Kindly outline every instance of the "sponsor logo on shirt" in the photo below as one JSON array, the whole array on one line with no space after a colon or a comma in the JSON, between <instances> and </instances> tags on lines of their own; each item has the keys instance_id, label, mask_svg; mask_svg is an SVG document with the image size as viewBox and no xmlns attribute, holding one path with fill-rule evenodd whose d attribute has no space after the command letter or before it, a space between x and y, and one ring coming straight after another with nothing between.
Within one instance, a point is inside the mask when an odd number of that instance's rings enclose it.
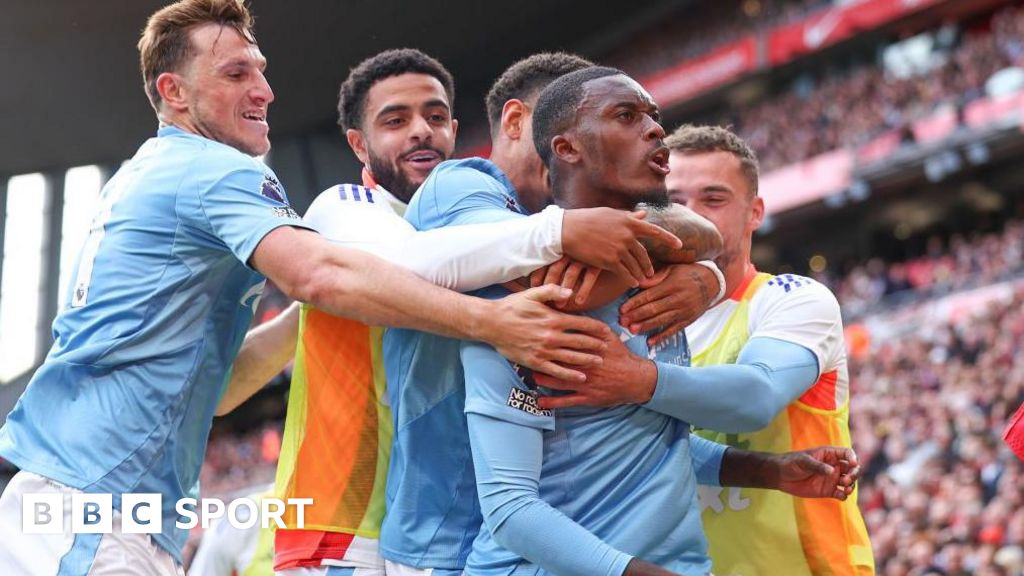
<instances>
[{"instance_id":1,"label":"sponsor logo on shirt","mask_svg":"<svg viewBox=\"0 0 1024 576\"><path fill-rule=\"evenodd\" d=\"M537 393L531 390L524 390L517 388L512 388L507 399L507 405L512 408L537 416L550 417L553 413L549 410L540 409L537 404Z\"/></svg>"},{"instance_id":2,"label":"sponsor logo on shirt","mask_svg":"<svg viewBox=\"0 0 1024 576\"><path fill-rule=\"evenodd\" d=\"M512 211L518 213L522 213L515 199L511 196L505 194L506 208Z\"/></svg>"},{"instance_id":3,"label":"sponsor logo on shirt","mask_svg":"<svg viewBox=\"0 0 1024 576\"><path fill-rule=\"evenodd\" d=\"M301 217L290 207L286 206L284 207L278 207L272 208L272 212L276 217L292 219L298 220Z\"/></svg>"},{"instance_id":4,"label":"sponsor logo on shirt","mask_svg":"<svg viewBox=\"0 0 1024 576\"><path fill-rule=\"evenodd\" d=\"M285 198L280 184L274 177L269 174L265 174L261 186L261 194L268 198L283 204L286 204Z\"/></svg>"},{"instance_id":5,"label":"sponsor logo on shirt","mask_svg":"<svg viewBox=\"0 0 1024 576\"><path fill-rule=\"evenodd\" d=\"M265 288L266 282L262 281L250 287L240 300L240 304L244 307L250 307L254 314L258 306Z\"/></svg>"}]
</instances>

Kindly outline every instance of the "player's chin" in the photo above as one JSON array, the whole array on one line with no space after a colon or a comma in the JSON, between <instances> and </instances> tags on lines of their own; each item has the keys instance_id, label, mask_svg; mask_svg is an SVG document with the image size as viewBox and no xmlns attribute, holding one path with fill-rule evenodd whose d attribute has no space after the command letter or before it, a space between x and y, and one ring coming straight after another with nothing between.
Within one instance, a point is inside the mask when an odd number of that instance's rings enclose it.
<instances>
[{"instance_id":1,"label":"player's chin","mask_svg":"<svg viewBox=\"0 0 1024 576\"><path fill-rule=\"evenodd\" d=\"M248 138L243 141L238 143L235 147L247 154L255 157L262 156L268 153L271 147L270 140L266 137L256 137L252 138Z\"/></svg>"}]
</instances>

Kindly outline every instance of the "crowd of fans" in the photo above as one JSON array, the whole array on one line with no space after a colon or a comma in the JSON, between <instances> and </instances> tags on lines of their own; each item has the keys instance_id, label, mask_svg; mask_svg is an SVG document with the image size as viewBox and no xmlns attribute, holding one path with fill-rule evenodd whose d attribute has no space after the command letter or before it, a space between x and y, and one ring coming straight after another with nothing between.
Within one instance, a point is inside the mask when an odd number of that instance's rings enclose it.
<instances>
[{"instance_id":1,"label":"crowd of fans","mask_svg":"<svg viewBox=\"0 0 1024 576\"><path fill-rule=\"evenodd\" d=\"M845 147L856 148L887 132L895 132L905 139L912 139L911 123L946 105L958 109L985 94L985 84L998 72L1013 67L1024 68L1024 7L1011 6L994 13L990 22L979 30L965 33L959 39L944 35L949 46L937 41L931 66L919 68L910 76L898 76L873 60L849 69L829 69L800 76L783 92L751 106L714 114L705 121L734 127L758 153L763 168L768 170L801 161L825 152ZM632 36L601 60L640 78L700 55L743 36L807 17L813 11L832 4L826 0L787 0L771 2L756 0L728 0L703 7L698 13L687 9Z\"/></svg>"},{"instance_id":2,"label":"crowd of fans","mask_svg":"<svg viewBox=\"0 0 1024 576\"><path fill-rule=\"evenodd\" d=\"M859 500L873 545L879 574L887 576L1018 576L1024 573L1024 465L1001 444L1000 435L1009 417L1024 399L1024 362L1017 352L1024 343L1024 291L1019 291L1010 302L996 302L967 321L917 333L912 337L884 342L863 359L851 359L852 406L851 421L854 444L864 468Z\"/></svg>"},{"instance_id":3,"label":"crowd of fans","mask_svg":"<svg viewBox=\"0 0 1024 576\"><path fill-rule=\"evenodd\" d=\"M211 435L200 478L201 498L230 498L242 490L268 484L274 481L281 444L283 422L276 420L265 423L258 428L240 434L232 432L215 433Z\"/></svg>"},{"instance_id":4,"label":"crowd of fans","mask_svg":"<svg viewBox=\"0 0 1024 576\"><path fill-rule=\"evenodd\" d=\"M985 94L985 84L995 73L1013 66L1024 66L1024 7L1008 7L992 16L990 30L965 34L947 55L941 57L935 67L904 78L894 76L875 62L838 73L826 74L819 78L801 77L788 92L734 112L719 120L720 124L733 125L758 154L763 168L768 170L804 160L821 153L844 147L858 147L887 132L897 131L910 138L909 124L946 105L959 108Z\"/></svg>"},{"instance_id":5,"label":"crowd of fans","mask_svg":"<svg viewBox=\"0 0 1024 576\"><path fill-rule=\"evenodd\" d=\"M1024 221L1014 220L1007 223L1002 231L966 237L956 233L946 242L937 235L929 238L925 252L922 256L901 262L885 262L879 258L874 258L863 264L855 266L844 277L836 277L824 272L813 276L830 287L837 296L847 319L858 318L884 307L888 308L912 301L919 302L926 298L977 286L981 286L1019 276L1024 272Z\"/></svg>"}]
</instances>

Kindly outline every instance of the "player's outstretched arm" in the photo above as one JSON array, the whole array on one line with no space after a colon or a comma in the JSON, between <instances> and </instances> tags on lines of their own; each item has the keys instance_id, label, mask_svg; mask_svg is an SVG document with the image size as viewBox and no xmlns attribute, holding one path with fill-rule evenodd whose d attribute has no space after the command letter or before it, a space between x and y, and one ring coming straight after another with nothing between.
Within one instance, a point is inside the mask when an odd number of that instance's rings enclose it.
<instances>
[{"instance_id":1,"label":"player's outstretched arm","mask_svg":"<svg viewBox=\"0 0 1024 576\"><path fill-rule=\"evenodd\" d=\"M608 349L601 364L585 370L588 383L582 385L539 376L537 380L542 386L562 390L572 390L572 394L540 399L543 408L559 408L578 405L603 406L631 403L642 403L652 409L701 427L726 432L746 432L762 429L784 408L814 383L818 376L818 361L814 353L800 345L772 338L751 338L741 352L736 364L704 367L687 367L652 361L636 356L615 339L607 340Z\"/></svg>"},{"instance_id":2,"label":"player's outstretched arm","mask_svg":"<svg viewBox=\"0 0 1024 576\"><path fill-rule=\"evenodd\" d=\"M233 366L230 379L216 410L216 416L225 415L247 400L284 369L295 353L300 312L299 303L295 302L276 317L248 332Z\"/></svg>"},{"instance_id":3,"label":"player's outstretched arm","mask_svg":"<svg viewBox=\"0 0 1024 576\"><path fill-rule=\"evenodd\" d=\"M545 302L569 297L567 291L555 286L546 286L492 301L462 295L433 285L406 271L368 254L331 245L314 233L281 226L268 234L260 241L251 259L252 266L268 277L289 296L297 300L310 303L330 313L356 319L368 324L410 328L452 337L488 342L512 360L540 372L576 381L586 379L581 372L558 364L583 365L600 362L597 352L603 350L608 327L596 320L566 315L551 309Z\"/></svg>"},{"instance_id":4,"label":"player's outstretched arm","mask_svg":"<svg viewBox=\"0 0 1024 576\"><path fill-rule=\"evenodd\" d=\"M849 448L833 446L825 446L806 450L777 454L754 452L733 448L726 450L721 462L720 485L780 490L794 496L806 498L832 498L844 501L853 491L860 474L860 468L855 452Z\"/></svg>"}]
</instances>

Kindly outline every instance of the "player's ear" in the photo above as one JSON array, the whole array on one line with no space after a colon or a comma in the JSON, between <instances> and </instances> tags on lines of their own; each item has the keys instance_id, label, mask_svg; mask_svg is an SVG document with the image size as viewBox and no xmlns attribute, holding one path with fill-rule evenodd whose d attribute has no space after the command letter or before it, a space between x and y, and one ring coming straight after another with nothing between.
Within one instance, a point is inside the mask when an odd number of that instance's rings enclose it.
<instances>
[{"instance_id":1,"label":"player's ear","mask_svg":"<svg viewBox=\"0 0 1024 576\"><path fill-rule=\"evenodd\" d=\"M453 138L457 136L458 126L458 120L453 118L451 122L452 128L452 134Z\"/></svg>"},{"instance_id":2,"label":"player's ear","mask_svg":"<svg viewBox=\"0 0 1024 576\"><path fill-rule=\"evenodd\" d=\"M553 137L551 143L551 149L554 156L562 161L570 164L574 164L580 161L580 152L574 140L570 135L564 134L560 134Z\"/></svg>"},{"instance_id":3,"label":"player's ear","mask_svg":"<svg viewBox=\"0 0 1024 576\"><path fill-rule=\"evenodd\" d=\"M501 118L501 130L509 139L514 140L520 139L523 133L526 110L525 104L521 100L515 99L509 99L503 106Z\"/></svg>"},{"instance_id":4,"label":"player's ear","mask_svg":"<svg viewBox=\"0 0 1024 576\"><path fill-rule=\"evenodd\" d=\"M156 80L156 89L160 96L163 105L176 112L182 112L188 110L188 102L187 97L188 91L188 87L183 77L173 72L164 72L159 75Z\"/></svg>"},{"instance_id":5,"label":"player's ear","mask_svg":"<svg viewBox=\"0 0 1024 576\"><path fill-rule=\"evenodd\" d=\"M359 129L349 128L345 133L346 139L350 147L363 165L368 165L368 155L364 135Z\"/></svg>"},{"instance_id":6,"label":"player's ear","mask_svg":"<svg viewBox=\"0 0 1024 576\"><path fill-rule=\"evenodd\" d=\"M755 196L751 201L751 219L750 221L751 231L757 230L763 222L765 214L764 210L765 210L763 199L759 196Z\"/></svg>"}]
</instances>

